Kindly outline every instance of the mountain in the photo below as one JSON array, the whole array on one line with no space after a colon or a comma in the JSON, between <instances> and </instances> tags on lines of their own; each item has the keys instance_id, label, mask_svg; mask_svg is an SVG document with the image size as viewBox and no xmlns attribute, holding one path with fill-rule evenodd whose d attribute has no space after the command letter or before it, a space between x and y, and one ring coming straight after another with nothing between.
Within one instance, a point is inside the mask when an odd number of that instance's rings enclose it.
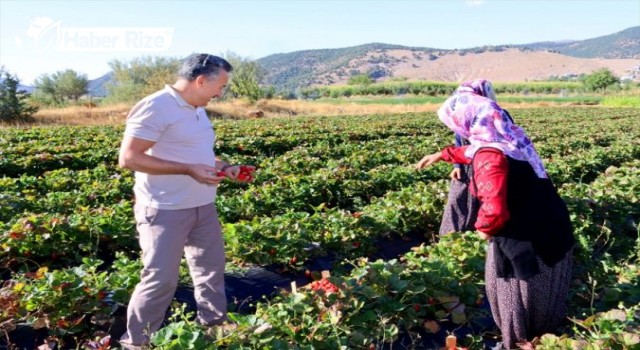
<instances>
[{"instance_id":1,"label":"mountain","mask_svg":"<svg viewBox=\"0 0 640 350\"><path fill-rule=\"evenodd\" d=\"M499 82L522 82L548 79L552 77L573 77L604 68L611 70L618 77L640 80L640 26L626 29L613 34L579 41L570 40L513 45L486 46L455 50L449 50L426 47L412 47L380 43L372 43L346 48L308 50L270 55L256 60L267 72L262 84L274 87L277 91L294 92L298 89L311 86L346 84L351 76L358 74L366 74L378 81L394 79L444 81L456 82L481 77ZM113 80L113 73L108 73L89 82L89 96L106 96L105 84Z\"/></svg>"},{"instance_id":2,"label":"mountain","mask_svg":"<svg viewBox=\"0 0 640 350\"><path fill-rule=\"evenodd\" d=\"M353 47L334 49L323 49L299 51L289 53L272 55L259 59L258 62L267 72L266 81L266 85L272 85L280 90L283 88L293 89L296 87L309 85L316 81L317 76L321 74L339 70L344 67L349 65L349 62L370 52L375 51L383 52L396 49L417 50L434 50L436 49L415 48L403 46L378 43L371 43Z\"/></svg>"},{"instance_id":3,"label":"mountain","mask_svg":"<svg viewBox=\"0 0 640 350\"><path fill-rule=\"evenodd\" d=\"M87 90L88 91L87 95L94 97L106 97L107 93L106 85L112 81L114 75L112 71L100 77L92 80L89 80Z\"/></svg>"},{"instance_id":4,"label":"mountain","mask_svg":"<svg viewBox=\"0 0 640 350\"><path fill-rule=\"evenodd\" d=\"M488 46L457 50L449 50L374 43L345 48L310 50L271 55L257 60L267 73L263 84L273 86L279 91L294 91L298 88L319 85L345 85L350 77L357 74L366 74L378 81L393 79L451 81L458 81L479 77L505 82L519 82L548 79L552 77L570 77L589 73L605 67L620 77L640 77L640 25L609 35L578 41L574 40L513 45Z\"/></svg>"},{"instance_id":5,"label":"mountain","mask_svg":"<svg viewBox=\"0 0 640 350\"><path fill-rule=\"evenodd\" d=\"M629 28L613 34L594 38L580 41L550 42L544 42L521 45L517 45L514 47L527 48L537 51L542 50L547 50L557 52L568 56L582 58L598 58L617 59L640 58L640 26Z\"/></svg>"},{"instance_id":6,"label":"mountain","mask_svg":"<svg viewBox=\"0 0 640 350\"><path fill-rule=\"evenodd\" d=\"M24 91L29 94L34 92L35 90L35 88L34 87L20 84L18 86L18 90L20 91Z\"/></svg>"}]
</instances>

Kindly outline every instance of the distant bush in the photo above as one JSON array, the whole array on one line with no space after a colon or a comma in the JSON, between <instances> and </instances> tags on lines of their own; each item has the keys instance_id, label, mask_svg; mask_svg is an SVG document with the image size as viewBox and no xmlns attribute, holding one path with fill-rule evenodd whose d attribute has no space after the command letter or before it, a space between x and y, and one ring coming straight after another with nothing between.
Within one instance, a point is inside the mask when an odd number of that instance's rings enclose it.
<instances>
[{"instance_id":1,"label":"distant bush","mask_svg":"<svg viewBox=\"0 0 640 350\"><path fill-rule=\"evenodd\" d=\"M447 96L453 93L459 84L451 82L407 81L390 81L385 82L365 84L353 84L346 86L321 86L303 89L301 91L300 96L306 99L310 98L354 96L411 94L416 95L439 96ZM500 83L494 84L494 88L497 94L556 94L574 92L579 92L585 89L581 83L577 82L529 82L527 83Z\"/></svg>"},{"instance_id":2,"label":"distant bush","mask_svg":"<svg viewBox=\"0 0 640 350\"><path fill-rule=\"evenodd\" d=\"M585 76L582 80L583 84L590 90L593 91L604 90L612 86L616 85L620 83L620 79L613 74L610 70L605 68L596 71L591 74Z\"/></svg>"},{"instance_id":3,"label":"distant bush","mask_svg":"<svg viewBox=\"0 0 640 350\"><path fill-rule=\"evenodd\" d=\"M233 73L229 83L229 92L235 97L241 97L246 98L251 102L255 102L261 98L272 98L275 93L275 89L261 88L261 84L265 74L263 67L256 61L249 58L242 57L234 52L227 52L225 59L230 62L233 67Z\"/></svg>"},{"instance_id":4,"label":"distant bush","mask_svg":"<svg viewBox=\"0 0 640 350\"><path fill-rule=\"evenodd\" d=\"M63 71L58 71L52 75L44 74L38 77L35 82L36 94L41 97L40 102L43 103L50 101L55 105L62 105L67 101L72 100L77 103L81 96L85 95L88 90L88 79L86 74L81 74L71 69L67 69Z\"/></svg>"},{"instance_id":5,"label":"distant bush","mask_svg":"<svg viewBox=\"0 0 640 350\"><path fill-rule=\"evenodd\" d=\"M156 57L147 56L133 59L127 62L118 60L114 60L108 63L114 74L113 82L107 85L108 94L106 100L111 103L118 102L135 102L148 95L163 88L165 84L174 83L179 65L179 60L174 58Z\"/></svg>"},{"instance_id":6,"label":"distant bush","mask_svg":"<svg viewBox=\"0 0 640 350\"><path fill-rule=\"evenodd\" d=\"M383 77L390 76L392 74L390 70L382 66L374 66L369 70L368 75L370 78L375 80Z\"/></svg>"},{"instance_id":7,"label":"distant bush","mask_svg":"<svg viewBox=\"0 0 640 350\"><path fill-rule=\"evenodd\" d=\"M347 84L350 85L369 85L373 83L373 79L367 75L365 74L357 74L350 77Z\"/></svg>"}]
</instances>

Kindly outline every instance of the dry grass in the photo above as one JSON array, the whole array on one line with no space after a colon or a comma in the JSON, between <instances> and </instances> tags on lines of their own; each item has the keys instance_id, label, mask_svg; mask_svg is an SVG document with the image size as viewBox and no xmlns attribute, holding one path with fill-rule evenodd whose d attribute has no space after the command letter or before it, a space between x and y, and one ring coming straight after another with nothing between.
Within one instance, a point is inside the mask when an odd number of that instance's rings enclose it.
<instances>
[{"instance_id":1,"label":"dry grass","mask_svg":"<svg viewBox=\"0 0 640 350\"><path fill-rule=\"evenodd\" d=\"M245 119L250 118L250 112L258 110L264 112L264 118L292 116L298 115L313 116L325 115L330 116L418 112L435 111L439 106L434 104L414 105L374 105L345 104L337 105L310 101L290 100L261 100L254 104L241 100L233 100L211 103L206 110L216 117L226 119ZM41 109L34 116L35 121L30 125L123 125L128 112L132 106L125 104L94 107L76 106L57 108Z\"/></svg>"},{"instance_id":2,"label":"dry grass","mask_svg":"<svg viewBox=\"0 0 640 350\"><path fill-rule=\"evenodd\" d=\"M275 100L263 100L259 101L255 104L250 104L245 101L234 101L211 104L208 108L214 115L219 115L225 117L239 119L247 118L249 113L255 110L259 110L263 112L265 117L277 117L301 115L306 116L321 116L359 115L380 114L400 113L419 112L429 112L437 110L440 104L400 105L378 104L359 104L355 103L338 105L334 104L310 101L298 100Z\"/></svg>"},{"instance_id":3,"label":"dry grass","mask_svg":"<svg viewBox=\"0 0 640 350\"><path fill-rule=\"evenodd\" d=\"M32 124L39 125L115 125L124 124L128 111L132 106L125 104L118 104L116 105L102 106L98 107L74 106L59 108L40 109L34 116L35 122Z\"/></svg>"},{"instance_id":4,"label":"dry grass","mask_svg":"<svg viewBox=\"0 0 640 350\"><path fill-rule=\"evenodd\" d=\"M207 106L208 112L217 118L226 119L249 119L252 111L261 110L266 118L296 116L329 116L362 115L430 112L434 112L439 108L440 104L359 104L355 103L333 104L320 102L299 100L261 100L254 104L248 102L244 100L216 101ZM41 109L36 113L34 122L26 125L124 125L127 114L132 106L124 104L97 107L75 106L60 108ZM502 103L503 107L510 109L542 107L552 105L562 105L548 102L537 102L533 103Z\"/></svg>"}]
</instances>

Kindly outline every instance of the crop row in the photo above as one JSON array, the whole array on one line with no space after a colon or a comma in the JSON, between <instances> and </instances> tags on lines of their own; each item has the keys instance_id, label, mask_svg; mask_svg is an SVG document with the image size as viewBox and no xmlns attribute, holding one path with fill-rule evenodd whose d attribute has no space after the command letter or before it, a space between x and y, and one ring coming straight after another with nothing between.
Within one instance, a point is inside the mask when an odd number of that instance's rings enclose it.
<instances>
[{"instance_id":1,"label":"crop row","mask_svg":"<svg viewBox=\"0 0 640 350\"><path fill-rule=\"evenodd\" d=\"M434 237L446 197L450 166L441 164L419 173L411 167L421 156L451 143L452 136L433 114L275 119L215 123L218 137L216 152L231 161L258 165L256 182L250 185L227 183L220 186L217 201L231 264L279 264L303 270L310 260L330 254L339 265L356 264L352 272L336 273L329 281L339 290L331 296L305 289L256 306L256 315L236 315L241 328L237 335L213 336L195 328L186 320L178 321L157 337L156 344L166 345L177 338L174 332L192 331L202 335L193 339L213 344L251 348L264 341L290 348L294 344L324 348L376 346L394 340L401 334L417 338L416 320L439 320L446 318L465 323L476 317L472 306L480 294L482 247L474 238L459 236L438 241ZM108 320L111 306L125 303L138 278L137 247L132 212L132 173L115 167L122 127L59 128L4 129L0 141L2 148L0 190L0 244L5 282L0 294L0 324L24 322L49 329L56 334L75 334L86 340ZM575 284L571 301L574 319L585 319L588 315L620 308L631 310L640 303L639 277L638 196L640 192L640 117L634 109L559 108L511 110L511 114L528 130L570 209L579 244L576 254ZM427 245L403 257L402 262L367 262L378 242L390 236L423 235ZM469 307L465 313L450 305L451 300L459 300ZM633 316L624 318L624 325L633 324ZM259 326L272 327L262 333L255 332Z\"/></svg>"}]
</instances>

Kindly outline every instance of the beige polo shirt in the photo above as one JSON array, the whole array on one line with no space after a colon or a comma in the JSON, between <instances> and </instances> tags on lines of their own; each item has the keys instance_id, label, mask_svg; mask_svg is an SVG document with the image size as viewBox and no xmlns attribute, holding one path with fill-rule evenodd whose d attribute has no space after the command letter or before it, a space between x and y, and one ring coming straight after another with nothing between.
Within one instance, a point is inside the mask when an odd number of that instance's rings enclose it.
<instances>
[{"instance_id":1,"label":"beige polo shirt","mask_svg":"<svg viewBox=\"0 0 640 350\"><path fill-rule=\"evenodd\" d=\"M124 135L156 142L146 153L157 158L183 163L215 165L215 156L214 152L215 134L212 126L203 108L191 106L168 84L164 89L144 98L134 106L127 118ZM137 202L153 208L174 210L197 207L214 202L216 195L216 186L200 183L187 175L153 175L141 172L135 172L135 180L134 191Z\"/></svg>"}]
</instances>

